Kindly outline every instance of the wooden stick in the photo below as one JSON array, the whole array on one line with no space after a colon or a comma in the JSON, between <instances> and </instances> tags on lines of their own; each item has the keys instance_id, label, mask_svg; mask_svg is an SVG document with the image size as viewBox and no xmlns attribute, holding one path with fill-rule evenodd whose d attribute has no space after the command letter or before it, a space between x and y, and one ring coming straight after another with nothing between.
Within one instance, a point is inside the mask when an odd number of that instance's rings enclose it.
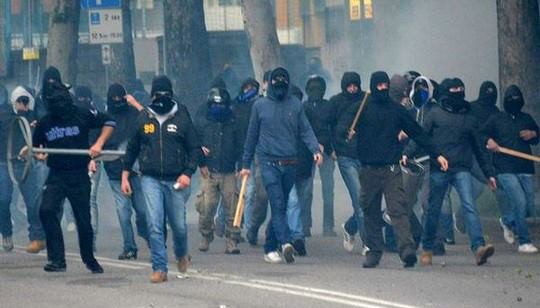
<instances>
[{"instance_id":1,"label":"wooden stick","mask_svg":"<svg viewBox=\"0 0 540 308\"><path fill-rule=\"evenodd\" d=\"M514 150L508 148L502 147L499 146L497 149L498 152L512 156L524 159L529 160L536 162L540 162L540 157L538 156L532 155Z\"/></svg>"},{"instance_id":2,"label":"wooden stick","mask_svg":"<svg viewBox=\"0 0 540 308\"><path fill-rule=\"evenodd\" d=\"M244 175L242 179L241 187L238 201L234 219L233 223L233 227L238 227L239 229L241 225L244 208L244 197L246 190L248 175Z\"/></svg>"},{"instance_id":3,"label":"wooden stick","mask_svg":"<svg viewBox=\"0 0 540 308\"><path fill-rule=\"evenodd\" d=\"M347 142L349 142L353 137L356 133L355 128L359 119L360 116L364 108L368 98L370 94L370 92L366 92L362 101L358 109L351 125L349 129L348 134L346 141Z\"/></svg>"}]
</instances>

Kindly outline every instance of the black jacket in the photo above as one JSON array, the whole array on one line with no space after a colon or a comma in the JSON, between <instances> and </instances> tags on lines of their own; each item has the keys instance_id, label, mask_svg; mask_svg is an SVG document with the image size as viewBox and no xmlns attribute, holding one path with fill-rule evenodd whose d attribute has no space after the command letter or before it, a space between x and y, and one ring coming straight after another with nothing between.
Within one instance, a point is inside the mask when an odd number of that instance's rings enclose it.
<instances>
[{"instance_id":1,"label":"black jacket","mask_svg":"<svg viewBox=\"0 0 540 308\"><path fill-rule=\"evenodd\" d=\"M210 151L209 155L202 158L200 165L207 166L210 172L221 173L234 173L240 166L240 162L243 146L243 142L242 137L238 123L233 117L228 122L219 122L206 119L199 119L196 123L196 128L201 140L201 145L209 149Z\"/></svg>"},{"instance_id":2,"label":"black jacket","mask_svg":"<svg viewBox=\"0 0 540 308\"><path fill-rule=\"evenodd\" d=\"M327 154L331 154L333 152L332 137L332 111L333 109L332 104L330 101L323 99L317 100L313 99L309 99L304 102L304 109L307 117L311 125L317 139L319 143L324 146L324 152Z\"/></svg>"},{"instance_id":3,"label":"black jacket","mask_svg":"<svg viewBox=\"0 0 540 308\"><path fill-rule=\"evenodd\" d=\"M242 149L245 142L251 114L252 108L255 102L259 98L258 96L254 98L247 102L242 102L242 103L237 100L233 103L232 108L236 120L236 124L238 127L239 137L240 141L241 139Z\"/></svg>"},{"instance_id":4,"label":"black jacket","mask_svg":"<svg viewBox=\"0 0 540 308\"><path fill-rule=\"evenodd\" d=\"M486 81L481 85L478 100L471 102L471 114L477 118L480 124L480 125L484 125L491 116L500 112L496 105L497 99L497 91L496 86L492 82Z\"/></svg>"},{"instance_id":5,"label":"black jacket","mask_svg":"<svg viewBox=\"0 0 540 308\"><path fill-rule=\"evenodd\" d=\"M174 181L182 174L190 176L195 172L201 153L200 144L195 129L188 111L184 105L177 103L166 120L161 125L153 112L149 109L144 110L137 119L136 132L129 141L124 162L124 170L130 170L138 157L139 160L140 170L142 174L154 177L163 180Z\"/></svg>"}]
</instances>

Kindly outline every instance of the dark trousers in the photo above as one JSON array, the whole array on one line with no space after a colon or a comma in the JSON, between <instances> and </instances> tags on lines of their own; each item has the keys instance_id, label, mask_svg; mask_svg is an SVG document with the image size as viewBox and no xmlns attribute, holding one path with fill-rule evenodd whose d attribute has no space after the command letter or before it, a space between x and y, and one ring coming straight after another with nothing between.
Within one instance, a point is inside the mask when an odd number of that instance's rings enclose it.
<instances>
[{"instance_id":1,"label":"dark trousers","mask_svg":"<svg viewBox=\"0 0 540 308\"><path fill-rule=\"evenodd\" d=\"M86 170L81 170L61 172L51 169L50 173L47 179L45 188L43 192L42 203L40 209L40 216L46 235L48 259L53 262L61 263L65 263L65 250L63 236L59 217L66 197L70 202L72 208L77 228L80 252L83 262L86 263L96 262L93 254L93 230L91 225L90 204L90 198L91 184Z\"/></svg>"},{"instance_id":2,"label":"dark trousers","mask_svg":"<svg viewBox=\"0 0 540 308\"><path fill-rule=\"evenodd\" d=\"M404 257L403 253L409 249L415 249L414 241L411 234L409 218L410 212L405 199L405 195L400 167L397 164L377 167L366 166L360 170L360 179L361 189L360 198L364 213L364 217L366 245L372 252L382 254L384 247L382 228L384 224L381 213L381 204L383 193L387 204L387 210L392 222L393 227L398 241L398 245L400 256Z\"/></svg>"}]
</instances>

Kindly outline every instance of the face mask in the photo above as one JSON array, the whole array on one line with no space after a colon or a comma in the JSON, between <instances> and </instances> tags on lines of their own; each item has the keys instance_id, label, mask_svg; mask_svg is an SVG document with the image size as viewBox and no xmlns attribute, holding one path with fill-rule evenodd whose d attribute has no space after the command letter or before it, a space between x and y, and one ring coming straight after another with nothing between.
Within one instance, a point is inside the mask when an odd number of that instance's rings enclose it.
<instances>
[{"instance_id":1,"label":"face mask","mask_svg":"<svg viewBox=\"0 0 540 308\"><path fill-rule=\"evenodd\" d=\"M415 92L412 99L414 104L417 108L421 108L427 102L429 98L429 91L426 89L421 88Z\"/></svg>"},{"instance_id":2,"label":"face mask","mask_svg":"<svg viewBox=\"0 0 540 308\"><path fill-rule=\"evenodd\" d=\"M490 93L485 95L482 101L485 105L495 105L496 103L497 97L496 93Z\"/></svg>"},{"instance_id":3,"label":"face mask","mask_svg":"<svg viewBox=\"0 0 540 308\"><path fill-rule=\"evenodd\" d=\"M258 92L256 88L253 88L248 91L242 94L238 97L238 101L242 103L244 103L249 102L252 98L256 97Z\"/></svg>"},{"instance_id":4,"label":"face mask","mask_svg":"<svg viewBox=\"0 0 540 308\"><path fill-rule=\"evenodd\" d=\"M281 100L285 99L288 91L288 83L284 81L277 81L277 82L273 84L273 91L276 98L276 99L281 101Z\"/></svg>"},{"instance_id":5,"label":"face mask","mask_svg":"<svg viewBox=\"0 0 540 308\"><path fill-rule=\"evenodd\" d=\"M128 105L126 100L124 99L120 100L111 100L107 102L107 108L109 112L114 113L120 113L125 111L128 110Z\"/></svg>"},{"instance_id":6,"label":"face mask","mask_svg":"<svg viewBox=\"0 0 540 308\"><path fill-rule=\"evenodd\" d=\"M379 101L387 100L389 97L389 90L387 89L382 89L384 90L379 90L375 91L372 95L376 100L381 100Z\"/></svg>"},{"instance_id":7,"label":"face mask","mask_svg":"<svg viewBox=\"0 0 540 308\"><path fill-rule=\"evenodd\" d=\"M150 108L158 114L160 115L164 115L171 111L175 103L174 102L171 97L167 96L160 96L155 99L151 102Z\"/></svg>"},{"instance_id":8,"label":"face mask","mask_svg":"<svg viewBox=\"0 0 540 308\"><path fill-rule=\"evenodd\" d=\"M72 106L72 102L62 98L56 98L52 99L47 100L47 111L54 117L65 117L69 115L71 113L73 104Z\"/></svg>"},{"instance_id":9,"label":"face mask","mask_svg":"<svg viewBox=\"0 0 540 308\"><path fill-rule=\"evenodd\" d=\"M521 110L524 105L524 103L522 99L518 97L519 98L510 98L505 100L504 103L504 110L508 113L515 116L519 114Z\"/></svg>"},{"instance_id":10,"label":"face mask","mask_svg":"<svg viewBox=\"0 0 540 308\"><path fill-rule=\"evenodd\" d=\"M210 105L208 112L208 118L213 121L221 122L225 122L231 119L233 114L231 108L230 109L228 105L214 103Z\"/></svg>"}]
</instances>

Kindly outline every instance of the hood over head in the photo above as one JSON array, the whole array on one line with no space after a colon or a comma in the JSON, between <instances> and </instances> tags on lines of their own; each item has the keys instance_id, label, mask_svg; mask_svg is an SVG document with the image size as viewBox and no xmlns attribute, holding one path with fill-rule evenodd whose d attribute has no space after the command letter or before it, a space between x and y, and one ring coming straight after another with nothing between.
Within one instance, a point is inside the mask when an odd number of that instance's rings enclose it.
<instances>
[{"instance_id":1,"label":"hood over head","mask_svg":"<svg viewBox=\"0 0 540 308\"><path fill-rule=\"evenodd\" d=\"M430 79L424 76L418 76L413 82L411 86L411 90L409 94L409 98L416 108L420 108L430 101L433 97L434 89L433 85Z\"/></svg>"},{"instance_id":2,"label":"hood over head","mask_svg":"<svg viewBox=\"0 0 540 308\"><path fill-rule=\"evenodd\" d=\"M286 99L289 94L290 87L290 77L288 72L285 68L279 67L271 71L268 87L268 95L269 97L278 101L282 101Z\"/></svg>"},{"instance_id":3,"label":"hood over head","mask_svg":"<svg viewBox=\"0 0 540 308\"><path fill-rule=\"evenodd\" d=\"M449 112L458 113L462 113L468 111L470 108L470 104L463 98L465 97L464 90L464 84L460 79L456 78L448 78L443 80L440 86L440 102L443 108ZM455 89L460 88L464 91L450 91L454 88Z\"/></svg>"},{"instance_id":4,"label":"hood over head","mask_svg":"<svg viewBox=\"0 0 540 308\"><path fill-rule=\"evenodd\" d=\"M259 92L260 86L259 82L253 78L247 78L247 79L243 81L239 90L236 100L241 103L245 103L251 101L253 98L257 97ZM246 92L244 91L249 87L251 87L251 89Z\"/></svg>"},{"instance_id":5,"label":"hood over head","mask_svg":"<svg viewBox=\"0 0 540 308\"><path fill-rule=\"evenodd\" d=\"M75 96L75 104L80 107L85 109L92 110L96 110L96 108L92 100L92 91L89 87L83 86L79 86L74 89Z\"/></svg>"},{"instance_id":6,"label":"hood over head","mask_svg":"<svg viewBox=\"0 0 540 308\"><path fill-rule=\"evenodd\" d=\"M52 86L52 84L57 83L62 83L61 75L59 71L56 67L52 66L49 66L45 71L43 75L41 92L43 93L44 97L46 97L51 94L50 93Z\"/></svg>"},{"instance_id":7,"label":"hood over head","mask_svg":"<svg viewBox=\"0 0 540 308\"><path fill-rule=\"evenodd\" d=\"M521 111L525 103L524 100L523 95L520 89L517 85L510 85L505 92L503 105L505 112L506 112L514 116L518 115Z\"/></svg>"},{"instance_id":8,"label":"hood over head","mask_svg":"<svg viewBox=\"0 0 540 308\"><path fill-rule=\"evenodd\" d=\"M381 102L386 101L389 97L389 87L390 81L389 77L386 72L382 71L377 71L372 74L370 80L370 86L371 96L375 101L379 101ZM385 89L379 90L377 89L377 85L382 84L387 84L387 88Z\"/></svg>"},{"instance_id":9,"label":"hood over head","mask_svg":"<svg viewBox=\"0 0 540 308\"><path fill-rule=\"evenodd\" d=\"M295 97L300 101L302 101L304 96L304 95L302 91L298 86L294 85L292 85L290 90L290 94Z\"/></svg>"},{"instance_id":10,"label":"hood over head","mask_svg":"<svg viewBox=\"0 0 540 308\"><path fill-rule=\"evenodd\" d=\"M30 111L34 110L35 104L35 99L31 92L27 87L23 86L17 86L12 92L11 94L10 101L12 105L14 113L18 113L15 107L15 103L19 100L19 101L23 100L23 103L27 104L28 108ZM27 97L23 99L22 97Z\"/></svg>"},{"instance_id":11,"label":"hood over head","mask_svg":"<svg viewBox=\"0 0 540 308\"><path fill-rule=\"evenodd\" d=\"M208 93L207 101L208 109L207 118L212 121L223 122L229 121L233 117L233 113L231 107L231 100L230 95L226 89L222 88L212 88Z\"/></svg>"},{"instance_id":12,"label":"hood over head","mask_svg":"<svg viewBox=\"0 0 540 308\"><path fill-rule=\"evenodd\" d=\"M491 81L484 81L481 86L479 92L478 102L484 105L489 106L495 106L497 102L498 94L496 84Z\"/></svg>"},{"instance_id":13,"label":"hood over head","mask_svg":"<svg viewBox=\"0 0 540 308\"><path fill-rule=\"evenodd\" d=\"M50 94L47 99L46 107L49 114L54 118L66 118L71 116L75 107L70 91L70 87L64 84L58 82L51 85Z\"/></svg>"},{"instance_id":14,"label":"hood over head","mask_svg":"<svg viewBox=\"0 0 540 308\"><path fill-rule=\"evenodd\" d=\"M305 90L305 91L308 97L308 100L322 100L325 94L326 90L326 83L323 77L317 75L313 75L312 76L311 75L306 83Z\"/></svg>"},{"instance_id":15,"label":"hood over head","mask_svg":"<svg viewBox=\"0 0 540 308\"><path fill-rule=\"evenodd\" d=\"M127 94L126 89L121 85L117 83L113 83L109 88L107 94L107 110L112 113L116 113L128 110L129 106L125 97Z\"/></svg>"},{"instance_id":16,"label":"hood over head","mask_svg":"<svg viewBox=\"0 0 540 308\"><path fill-rule=\"evenodd\" d=\"M173 92L172 82L170 80L167 76L163 75L159 76L156 76L153 80L152 82L152 86L150 96L153 97L157 94L160 95L167 95L171 97L172 98L174 93Z\"/></svg>"},{"instance_id":17,"label":"hood over head","mask_svg":"<svg viewBox=\"0 0 540 308\"><path fill-rule=\"evenodd\" d=\"M406 78L400 75L396 74L395 73L390 80L389 93L390 98L395 102L397 103L401 103L403 99L408 97L407 96L408 82Z\"/></svg>"}]
</instances>

